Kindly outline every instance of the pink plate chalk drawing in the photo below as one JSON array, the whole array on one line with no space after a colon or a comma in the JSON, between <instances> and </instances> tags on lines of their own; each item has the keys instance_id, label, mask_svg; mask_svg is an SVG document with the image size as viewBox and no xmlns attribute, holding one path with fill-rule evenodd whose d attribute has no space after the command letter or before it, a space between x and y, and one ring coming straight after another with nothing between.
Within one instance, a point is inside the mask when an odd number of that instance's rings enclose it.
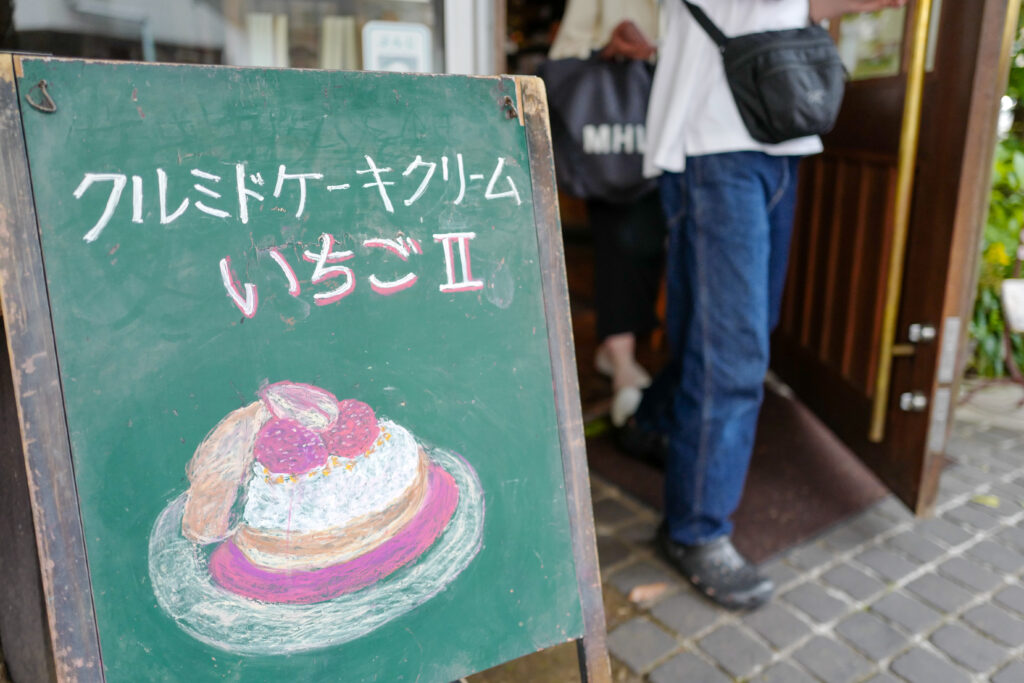
<instances>
[{"instance_id":1,"label":"pink plate chalk drawing","mask_svg":"<svg viewBox=\"0 0 1024 683\"><path fill-rule=\"evenodd\" d=\"M337 645L364 635L440 593L472 560L482 544L484 495L474 469L458 454L421 445L405 427L377 416L368 404L352 399L340 400L326 390L306 384L280 382L262 388L259 400L226 415L199 445L186 469L190 487L162 510L149 537L149 572L158 603L187 633L217 648L241 654L286 654Z\"/></svg>"}]
</instances>

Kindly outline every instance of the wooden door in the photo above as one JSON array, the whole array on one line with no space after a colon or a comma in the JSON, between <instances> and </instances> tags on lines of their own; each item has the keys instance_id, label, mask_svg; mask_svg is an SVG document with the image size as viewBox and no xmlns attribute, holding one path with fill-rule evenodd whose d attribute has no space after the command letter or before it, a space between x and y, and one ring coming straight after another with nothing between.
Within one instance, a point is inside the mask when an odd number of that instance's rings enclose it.
<instances>
[{"instance_id":1,"label":"wooden door","mask_svg":"<svg viewBox=\"0 0 1024 683\"><path fill-rule=\"evenodd\" d=\"M901 39L897 36L894 73L851 81L836 129L825 138L825 153L804 161L788 281L781 322L774 340L774 364L778 373L905 503L919 514L927 514L934 504L952 409L963 362L967 324L972 311L978 241L985 214L999 100L1005 88L1009 50L1020 0L932 1L933 54L921 87L919 143L907 156L913 172L904 252L895 226L901 133L913 132L902 123L918 0L907 6ZM896 261L903 274L895 279L898 295L889 295L889 271ZM891 309L889 344L884 344L887 300ZM872 424L873 403L879 400L877 423ZM892 375L883 376L888 355ZM841 21L833 29L838 37L844 28Z\"/></svg>"}]
</instances>

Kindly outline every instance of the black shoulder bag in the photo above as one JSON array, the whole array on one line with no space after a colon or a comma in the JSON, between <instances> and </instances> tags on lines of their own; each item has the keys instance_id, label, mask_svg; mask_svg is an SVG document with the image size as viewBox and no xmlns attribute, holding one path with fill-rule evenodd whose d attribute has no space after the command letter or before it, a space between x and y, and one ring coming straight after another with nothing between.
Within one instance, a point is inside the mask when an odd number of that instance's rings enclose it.
<instances>
[{"instance_id":1,"label":"black shoulder bag","mask_svg":"<svg viewBox=\"0 0 1024 683\"><path fill-rule=\"evenodd\" d=\"M817 25L794 29L760 32L728 37L710 20L701 8L682 0L694 18L717 45L722 54L727 81L742 119L751 136L760 142L777 143L804 136L827 133L832 128L838 115L845 88L846 72L832 38L826 30Z\"/></svg>"}]
</instances>

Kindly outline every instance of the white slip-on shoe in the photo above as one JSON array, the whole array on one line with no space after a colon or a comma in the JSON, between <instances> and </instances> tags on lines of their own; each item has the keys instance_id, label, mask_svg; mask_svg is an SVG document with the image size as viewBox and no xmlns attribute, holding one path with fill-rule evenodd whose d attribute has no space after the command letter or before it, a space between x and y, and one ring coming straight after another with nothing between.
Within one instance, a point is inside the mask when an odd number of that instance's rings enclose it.
<instances>
[{"instance_id":1,"label":"white slip-on shoe","mask_svg":"<svg viewBox=\"0 0 1024 683\"><path fill-rule=\"evenodd\" d=\"M640 389L644 389L650 386L652 379L650 375L642 365L632 359L630 371L625 379L626 380L620 383L624 386L632 386ZM607 351L604 346L599 346L595 354L594 365L598 372L612 380L615 380L615 368L610 355Z\"/></svg>"},{"instance_id":2,"label":"white slip-on shoe","mask_svg":"<svg viewBox=\"0 0 1024 683\"><path fill-rule=\"evenodd\" d=\"M642 393L641 389L633 386L627 386L616 391L611 405L610 414L610 418L613 426L617 428L621 427L635 414L642 400Z\"/></svg>"}]
</instances>

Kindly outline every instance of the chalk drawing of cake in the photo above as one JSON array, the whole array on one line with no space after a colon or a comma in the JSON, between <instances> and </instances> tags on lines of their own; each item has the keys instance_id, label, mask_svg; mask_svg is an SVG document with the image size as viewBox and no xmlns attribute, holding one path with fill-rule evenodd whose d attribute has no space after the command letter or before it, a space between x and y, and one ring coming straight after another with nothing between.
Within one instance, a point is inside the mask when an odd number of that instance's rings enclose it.
<instances>
[{"instance_id":1,"label":"chalk drawing of cake","mask_svg":"<svg viewBox=\"0 0 1024 683\"><path fill-rule=\"evenodd\" d=\"M186 469L190 487L163 510L150 534L149 571L158 603L187 632L210 645L241 654L284 654L336 645L364 635L440 593L471 561L481 546L484 514L483 492L474 469L457 454L420 444L407 428L377 416L369 405L354 399L340 400L321 387L281 381L262 388L259 399L226 415L198 446Z\"/></svg>"}]
</instances>

